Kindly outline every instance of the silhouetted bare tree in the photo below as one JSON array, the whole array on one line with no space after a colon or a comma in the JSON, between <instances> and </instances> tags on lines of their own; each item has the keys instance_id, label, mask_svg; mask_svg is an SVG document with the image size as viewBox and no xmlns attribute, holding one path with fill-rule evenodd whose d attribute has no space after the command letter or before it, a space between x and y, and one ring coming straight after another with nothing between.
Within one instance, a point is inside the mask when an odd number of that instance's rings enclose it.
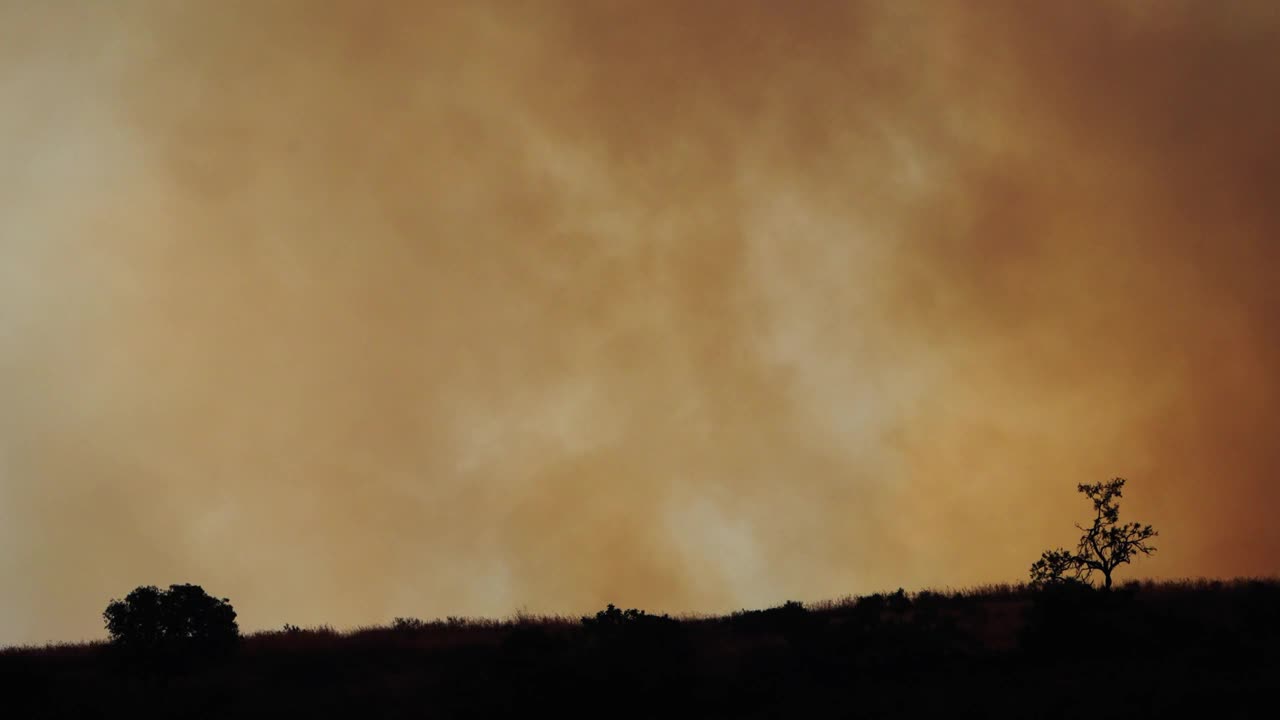
<instances>
[{"instance_id":1,"label":"silhouetted bare tree","mask_svg":"<svg viewBox=\"0 0 1280 720\"><path fill-rule=\"evenodd\" d=\"M1136 554L1151 555L1157 550L1148 541L1159 534L1151 526L1138 523L1120 523L1118 504L1126 479L1115 478L1107 482L1078 485L1077 490L1090 499L1096 513L1090 526L1075 525L1083 534L1074 553L1063 548L1046 551L1031 567L1030 574L1033 585L1046 585L1073 582L1089 582L1094 572L1102 573L1105 588L1110 589L1112 585L1112 574L1116 568L1131 561Z\"/></svg>"}]
</instances>

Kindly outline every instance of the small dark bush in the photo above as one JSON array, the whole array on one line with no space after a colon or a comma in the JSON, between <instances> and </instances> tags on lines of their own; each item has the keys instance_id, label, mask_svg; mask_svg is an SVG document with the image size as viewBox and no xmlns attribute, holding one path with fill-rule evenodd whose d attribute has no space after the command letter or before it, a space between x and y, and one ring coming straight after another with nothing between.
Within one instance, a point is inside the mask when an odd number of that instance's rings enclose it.
<instances>
[{"instance_id":1,"label":"small dark bush","mask_svg":"<svg viewBox=\"0 0 1280 720\"><path fill-rule=\"evenodd\" d=\"M737 630L749 632L772 632L786 634L792 634L813 628L820 619L812 613L800 601L786 601L783 605L761 610L741 611L733 613L730 617L730 624Z\"/></svg>"},{"instance_id":2,"label":"small dark bush","mask_svg":"<svg viewBox=\"0 0 1280 720\"><path fill-rule=\"evenodd\" d=\"M887 596L886 601L887 609L892 613L900 615L910 610L912 606L912 601L903 588L900 588L893 593Z\"/></svg>"},{"instance_id":3,"label":"small dark bush","mask_svg":"<svg viewBox=\"0 0 1280 720\"><path fill-rule=\"evenodd\" d=\"M584 616L581 621L583 626L589 630L607 630L615 628L636 627L651 627L676 622L665 614L660 616L647 613L646 611L632 608L623 610L610 603L605 609L596 613L594 617Z\"/></svg>"},{"instance_id":4,"label":"small dark bush","mask_svg":"<svg viewBox=\"0 0 1280 720\"><path fill-rule=\"evenodd\" d=\"M660 646L669 644L680 631L680 623L668 615L655 615L635 608L623 610L610 603L605 609L596 613L594 617L586 616L581 619L582 625L588 636L607 644L622 643L629 645Z\"/></svg>"},{"instance_id":5,"label":"small dark bush","mask_svg":"<svg viewBox=\"0 0 1280 720\"><path fill-rule=\"evenodd\" d=\"M895 593L887 594L878 593L858 598L850 614L852 622L857 626L866 627L876 626L887 620L899 621L912 607L912 602L903 588L899 588Z\"/></svg>"}]
</instances>

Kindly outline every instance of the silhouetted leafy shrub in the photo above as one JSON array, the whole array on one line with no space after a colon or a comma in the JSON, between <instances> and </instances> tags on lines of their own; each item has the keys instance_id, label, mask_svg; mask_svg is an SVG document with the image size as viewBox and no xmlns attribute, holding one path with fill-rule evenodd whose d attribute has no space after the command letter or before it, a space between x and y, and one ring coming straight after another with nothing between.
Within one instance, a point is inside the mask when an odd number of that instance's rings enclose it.
<instances>
[{"instance_id":1,"label":"silhouetted leafy shrub","mask_svg":"<svg viewBox=\"0 0 1280 720\"><path fill-rule=\"evenodd\" d=\"M859 667L926 665L935 664L949 658L973 654L980 648L962 632L957 622L958 609L966 606L971 617L978 612L970 599L950 597L934 592L924 591L913 597L900 587L893 593L878 593L858 598L856 603L839 611L840 620L828 634L833 651L846 655L852 664Z\"/></svg>"},{"instance_id":2,"label":"silhouetted leafy shrub","mask_svg":"<svg viewBox=\"0 0 1280 720\"><path fill-rule=\"evenodd\" d=\"M852 609L848 614L850 622L853 626L865 630L889 622L898 622L911 610L912 602L904 589L900 588L892 594L878 593L858 598Z\"/></svg>"},{"instance_id":3,"label":"silhouetted leafy shrub","mask_svg":"<svg viewBox=\"0 0 1280 720\"><path fill-rule=\"evenodd\" d=\"M775 632L791 635L814 628L819 624L821 618L810 612L800 601L787 601L782 605L761 610L744 610L733 613L729 619L731 625L735 630L749 632Z\"/></svg>"},{"instance_id":4,"label":"silhouetted leafy shrub","mask_svg":"<svg viewBox=\"0 0 1280 720\"><path fill-rule=\"evenodd\" d=\"M581 617L582 626L589 637L609 645L624 644L636 649L654 650L670 644L680 633L680 623L666 614L656 615L635 608L623 610L609 603L605 609L592 616Z\"/></svg>"},{"instance_id":5,"label":"silhouetted leafy shrub","mask_svg":"<svg viewBox=\"0 0 1280 720\"><path fill-rule=\"evenodd\" d=\"M607 631L620 628L628 628L651 627L674 623L670 616L665 614L660 616L650 614L645 611L634 608L623 610L610 603L605 609L596 613L594 617L584 616L581 621L584 628L597 631Z\"/></svg>"},{"instance_id":6,"label":"silhouetted leafy shrub","mask_svg":"<svg viewBox=\"0 0 1280 720\"><path fill-rule=\"evenodd\" d=\"M927 608L934 609L945 606L948 602L947 596L935 591L927 590L923 590L915 594L911 604L916 608Z\"/></svg>"},{"instance_id":7,"label":"silhouetted leafy shrub","mask_svg":"<svg viewBox=\"0 0 1280 720\"><path fill-rule=\"evenodd\" d=\"M114 645L140 655L195 655L220 653L232 649L240 638L235 611L228 600L211 597L199 585L171 585L166 591L150 585L138 587L122 600L112 600L104 612L106 627Z\"/></svg>"},{"instance_id":8,"label":"silhouetted leafy shrub","mask_svg":"<svg viewBox=\"0 0 1280 720\"><path fill-rule=\"evenodd\" d=\"M900 615L911 610L912 606L912 601L904 589L900 587L893 593L887 596L886 601L886 607L889 612L895 614Z\"/></svg>"}]
</instances>

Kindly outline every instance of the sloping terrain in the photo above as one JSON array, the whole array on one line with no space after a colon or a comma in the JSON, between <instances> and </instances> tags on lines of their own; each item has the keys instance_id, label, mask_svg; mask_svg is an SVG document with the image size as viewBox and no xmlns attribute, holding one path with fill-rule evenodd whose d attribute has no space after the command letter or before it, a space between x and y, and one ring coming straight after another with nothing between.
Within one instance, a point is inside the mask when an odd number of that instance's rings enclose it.
<instances>
[{"instance_id":1,"label":"sloping terrain","mask_svg":"<svg viewBox=\"0 0 1280 720\"><path fill-rule=\"evenodd\" d=\"M159 716L164 717L472 717L524 715L536 712L607 717L760 717L937 715L1027 717L1141 717L1203 714L1222 717L1266 715L1280 690L1280 583L1269 579L1231 582L1132 583L1110 593L1072 589L1036 592L1023 587L994 587L961 592L875 595L804 606L798 603L718 617L678 619L611 607L591 617L494 620L397 621L396 625L342 633L325 628L262 633L244 638L234 656L224 658L127 658L106 644L9 649L0 653L0 676L11 717Z\"/></svg>"}]
</instances>

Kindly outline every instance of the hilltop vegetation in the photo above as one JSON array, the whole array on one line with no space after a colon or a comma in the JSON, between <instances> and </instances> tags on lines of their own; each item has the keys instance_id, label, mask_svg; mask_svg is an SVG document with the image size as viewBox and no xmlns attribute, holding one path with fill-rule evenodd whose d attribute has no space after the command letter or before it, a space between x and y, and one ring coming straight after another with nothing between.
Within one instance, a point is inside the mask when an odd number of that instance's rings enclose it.
<instances>
[{"instance_id":1,"label":"hilltop vegetation","mask_svg":"<svg viewBox=\"0 0 1280 720\"><path fill-rule=\"evenodd\" d=\"M585 618L520 616L506 620L398 618L392 625L339 632L329 628L288 629L245 636L232 655L153 663L106 643L0 651L0 674L7 687L7 705L23 718L128 713L141 716L222 717L262 716L437 717L512 715L536 711L643 717L671 716L760 717L834 712L874 717L950 713L1029 717L1141 717L1199 710L1219 716L1268 706L1280 688L1280 581L1241 580L1231 582L1127 583L1108 593L1073 583L1043 587L997 586L967 591L876 594L805 606L797 603L715 617L675 618L611 606Z\"/></svg>"}]
</instances>

